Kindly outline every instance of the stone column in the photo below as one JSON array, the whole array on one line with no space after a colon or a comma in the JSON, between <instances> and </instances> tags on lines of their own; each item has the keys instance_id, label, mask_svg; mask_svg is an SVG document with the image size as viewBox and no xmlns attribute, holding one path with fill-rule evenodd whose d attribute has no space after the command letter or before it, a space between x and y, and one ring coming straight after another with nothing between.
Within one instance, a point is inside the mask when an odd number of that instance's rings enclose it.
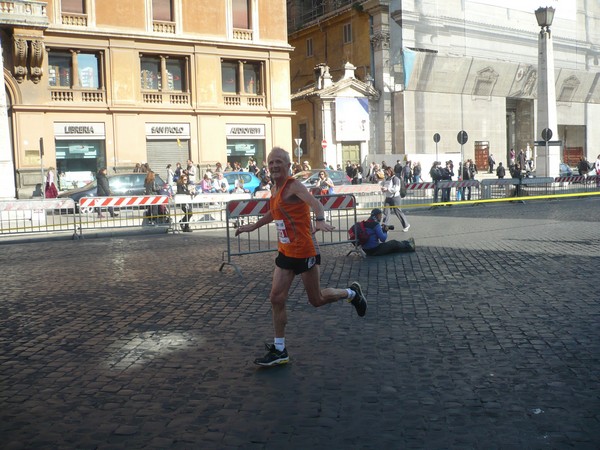
<instances>
[{"instance_id":1,"label":"stone column","mask_svg":"<svg viewBox=\"0 0 600 450\"><path fill-rule=\"evenodd\" d=\"M371 0L363 4L363 8L371 16L372 24L372 33L371 38L373 73L371 73L375 89L379 90L380 96L377 110L370 110L371 134L371 140L369 144L369 154L393 154L393 114L392 99L394 82L390 74L390 42L389 19L389 0Z\"/></svg>"},{"instance_id":2,"label":"stone column","mask_svg":"<svg viewBox=\"0 0 600 450\"><path fill-rule=\"evenodd\" d=\"M9 199L16 199L15 174L15 169L13 157L13 152L11 143L9 122L7 112L7 104L5 83L4 76L4 62L2 45L0 41L0 134L0 198Z\"/></svg>"},{"instance_id":3,"label":"stone column","mask_svg":"<svg viewBox=\"0 0 600 450\"><path fill-rule=\"evenodd\" d=\"M538 78L537 101L536 141L542 140L541 133L545 128L549 128L552 132L552 141L560 140L558 134L554 63L552 38L549 28L540 30L538 45ZM560 153L561 146L548 146L548 153L545 146L537 146L536 171L537 176L555 177L559 175Z\"/></svg>"}]
</instances>

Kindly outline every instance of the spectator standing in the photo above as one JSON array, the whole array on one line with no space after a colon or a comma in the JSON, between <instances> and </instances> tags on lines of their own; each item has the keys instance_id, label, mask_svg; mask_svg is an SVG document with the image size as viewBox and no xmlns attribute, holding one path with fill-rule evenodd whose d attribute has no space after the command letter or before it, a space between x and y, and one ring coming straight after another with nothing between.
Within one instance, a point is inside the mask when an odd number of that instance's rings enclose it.
<instances>
[{"instance_id":1,"label":"spectator standing","mask_svg":"<svg viewBox=\"0 0 600 450\"><path fill-rule=\"evenodd\" d=\"M319 178L317 184L318 189L319 187L319 194L321 195L334 194L334 183L325 171L319 171Z\"/></svg>"},{"instance_id":2,"label":"spectator standing","mask_svg":"<svg viewBox=\"0 0 600 450\"><path fill-rule=\"evenodd\" d=\"M470 160L467 160L462 168L462 177L463 181L466 181L474 179L474 173L473 173ZM461 198L463 201L467 200L471 200L471 186L460 187L461 193ZM465 192L468 192L466 196L465 197Z\"/></svg>"},{"instance_id":3,"label":"spectator standing","mask_svg":"<svg viewBox=\"0 0 600 450\"><path fill-rule=\"evenodd\" d=\"M107 168L103 167L98 171L97 176L97 197L108 197L112 195L112 192L110 188L109 180L107 176ZM116 213L112 207L108 207L108 211L111 217L115 217L119 215ZM98 218L104 218L101 208L97 208Z\"/></svg>"},{"instance_id":4,"label":"spectator standing","mask_svg":"<svg viewBox=\"0 0 600 450\"><path fill-rule=\"evenodd\" d=\"M397 162L394 166L394 171L395 175L399 178L402 178L403 168L401 161L402 160L397 160Z\"/></svg>"},{"instance_id":5,"label":"spectator standing","mask_svg":"<svg viewBox=\"0 0 600 450\"><path fill-rule=\"evenodd\" d=\"M145 195L156 195L160 193L160 187L156 184L156 180L155 173L150 170L147 174L145 178L144 184L145 188ZM149 225L154 225L158 218L158 205L150 205L147 209L147 214L149 221Z\"/></svg>"},{"instance_id":6,"label":"spectator standing","mask_svg":"<svg viewBox=\"0 0 600 450\"><path fill-rule=\"evenodd\" d=\"M599 154L596 161L595 160L594 168L596 173L597 179L597 186L600 187L600 154Z\"/></svg>"},{"instance_id":7,"label":"spectator standing","mask_svg":"<svg viewBox=\"0 0 600 450\"><path fill-rule=\"evenodd\" d=\"M49 167L46 174L46 179L44 193L44 198L58 198L58 191L55 182L55 171L54 167Z\"/></svg>"},{"instance_id":8,"label":"spectator standing","mask_svg":"<svg viewBox=\"0 0 600 450\"><path fill-rule=\"evenodd\" d=\"M503 179L505 176L505 174L506 172L502 162L500 162L496 171L496 174L499 179Z\"/></svg>"},{"instance_id":9,"label":"spectator standing","mask_svg":"<svg viewBox=\"0 0 600 450\"><path fill-rule=\"evenodd\" d=\"M355 307L359 316L365 316L367 303L359 283L353 282L348 289L325 288L321 290L319 270L320 255L314 231L331 231L335 228L325 221L323 205L311 194L301 182L289 176L291 164L289 153L275 146L268 156L269 167L274 184L270 201L270 210L256 222L237 227L236 236L241 233L253 231L262 226L274 222L278 232L278 255L276 259L270 298L272 309L274 336L274 343L266 345L267 351L264 357L255 359L254 363L263 366L271 366L289 363L289 358L285 343L285 329L287 322L286 302L295 276L300 274L311 306L318 307L345 299ZM316 217L313 225L311 219L311 209Z\"/></svg>"},{"instance_id":10,"label":"spectator standing","mask_svg":"<svg viewBox=\"0 0 600 450\"><path fill-rule=\"evenodd\" d=\"M514 149L512 148L511 147L509 154L509 168L514 165L515 165L516 161L516 154Z\"/></svg>"},{"instance_id":11,"label":"spectator standing","mask_svg":"<svg viewBox=\"0 0 600 450\"><path fill-rule=\"evenodd\" d=\"M180 220L180 227L183 232L192 232L190 225L191 219L193 215L193 208L191 203L184 203L180 206L185 216ZM177 182L177 194L189 196L191 197L194 194L189 190L188 177L186 174L183 174Z\"/></svg>"},{"instance_id":12,"label":"spectator standing","mask_svg":"<svg viewBox=\"0 0 600 450\"><path fill-rule=\"evenodd\" d=\"M447 161L445 167L441 171L441 181L451 181L453 176L454 176L453 167L452 161ZM450 196L451 188L442 188L442 195L441 202L450 202Z\"/></svg>"},{"instance_id":13,"label":"spectator standing","mask_svg":"<svg viewBox=\"0 0 600 450\"><path fill-rule=\"evenodd\" d=\"M587 174L590 170L590 165L586 159L582 156L579 161L578 164L578 171L580 176L583 176Z\"/></svg>"},{"instance_id":14,"label":"spectator standing","mask_svg":"<svg viewBox=\"0 0 600 450\"><path fill-rule=\"evenodd\" d=\"M174 179L175 173L173 169L171 164L167 164L166 168L167 172L166 179L168 184L171 185L174 183Z\"/></svg>"},{"instance_id":15,"label":"spectator standing","mask_svg":"<svg viewBox=\"0 0 600 450\"><path fill-rule=\"evenodd\" d=\"M489 167L488 173L492 174L494 171L495 160L493 155L491 152L488 156L488 169Z\"/></svg>"},{"instance_id":16,"label":"spectator standing","mask_svg":"<svg viewBox=\"0 0 600 450\"><path fill-rule=\"evenodd\" d=\"M441 182L442 177L441 164L439 161L434 161L431 168L429 173L432 180L435 184L433 202L436 203L438 202L438 197L439 189L438 184L440 180Z\"/></svg>"},{"instance_id":17,"label":"spectator standing","mask_svg":"<svg viewBox=\"0 0 600 450\"><path fill-rule=\"evenodd\" d=\"M406 217L400 207L401 198L400 193L402 180L395 175L393 167L389 166L386 169L386 173L387 177L381 189L385 196L384 205L384 224L389 226L390 213L390 209L392 209L394 214L398 217L402 225L404 233L408 231L410 227Z\"/></svg>"},{"instance_id":18,"label":"spectator standing","mask_svg":"<svg viewBox=\"0 0 600 450\"><path fill-rule=\"evenodd\" d=\"M421 181L421 172L422 170L420 162L418 162L414 165L413 170L413 180L411 180L415 183L420 183Z\"/></svg>"},{"instance_id":19,"label":"spectator standing","mask_svg":"<svg viewBox=\"0 0 600 450\"><path fill-rule=\"evenodd\" d=\"M526 155L522 148L519 152L518 158L518 162L519 170L527 170L526 159Z\"/></svg>"},{"instance_id":20,"label":"spectator standing","mask_svg":"<svg viewBox=\"0 0 600 450\"><path fill-rule=\"evenodd\" d=\"M402 171L402 176L399 178L403 179L405 183L411 183L412 181L412 165L411 161L407 161Z\"/></svg>"},{"instance_id":21,"label":"spectator standing","mask_svg":"<svg viewBox=\"0 0 600 450\"><path fill-rule=\"evenodd\" d=\"M196 181L196 173L197 169L192 160L188 160L187 163L187 170L190 184L194 184Z\"/></svg>"},{"instance_id":22,"label":"spectator standing","mask_svg":"<svg viewBox=\"0 0 600 450\"><path fill-rule=\"evenodd\" d=\"M180 178L182 174L182 167L180 162L178 162L177 161L176 166L174 173L173 181L176 183Z\"/></svg>"}]
</instances>

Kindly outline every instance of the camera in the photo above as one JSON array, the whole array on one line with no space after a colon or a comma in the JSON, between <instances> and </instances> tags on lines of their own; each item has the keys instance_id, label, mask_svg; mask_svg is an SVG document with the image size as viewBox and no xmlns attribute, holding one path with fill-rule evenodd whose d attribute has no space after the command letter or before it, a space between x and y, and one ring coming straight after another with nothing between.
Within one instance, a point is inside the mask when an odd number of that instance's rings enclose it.
<instances>
[{"instance_id":1,"label":"camera","mask_svg":"<svg viewBox=\"0 0 600 450\"><path fill-rule=\"evenodd\" d=\"M383 225L383 227L384 231L393 230L395 229L395 226L393 225Z\"/></svg>"}]
</instances>

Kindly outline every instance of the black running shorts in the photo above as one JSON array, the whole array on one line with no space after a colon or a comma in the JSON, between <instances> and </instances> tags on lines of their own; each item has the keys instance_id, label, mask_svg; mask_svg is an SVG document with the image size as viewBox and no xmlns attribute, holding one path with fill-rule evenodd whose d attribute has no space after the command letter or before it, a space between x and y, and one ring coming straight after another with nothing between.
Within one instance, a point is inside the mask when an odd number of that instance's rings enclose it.
<instances>
[{"instance_id":1,"label":"black running shorts","mask_svg":"<svg viewBox=\"0 0 600 450\"><path fill-rule=\"evenodd\" d=\"M288 257L283 254L279 252L275 262L277 267L287 270L291 270L297 275L307 271L311 269L315 264L320 265L320 253L315 256L307 258L298 258Z\"/></svg>"}]
</instances>

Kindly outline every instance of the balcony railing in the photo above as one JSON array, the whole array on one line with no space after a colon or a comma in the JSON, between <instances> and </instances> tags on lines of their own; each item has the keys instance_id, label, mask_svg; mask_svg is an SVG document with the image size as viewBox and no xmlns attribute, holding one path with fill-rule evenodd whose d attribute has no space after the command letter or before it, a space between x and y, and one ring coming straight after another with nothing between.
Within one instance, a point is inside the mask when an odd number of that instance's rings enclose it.
<instances>
[{"instance_id":1,"label":"balcony railing","mask_svg":"<svg viewBox=\"0 0 600 450\"><path fill-rule=\"evenodd\" d=\"M223 102L225 106L244 106L257 108L258 107L265 107L265 100L264 96L258 96L254 95L250 96L246 95L223 95Z\"/></svg>"},{"instance_id":2,"label":"balcony railing","mask_svg":"<svg viewBox=\"0 0 600 450\"><path fill-rule=\"evenodd\" d=\"M163 21L155 21L157 20L153 21L153 31L159 33L175 34L176 32L176 24L175 22Z\"/></svg>"},{"instance_id":3,"label":"balcony railing","mask_svg":"<svg viewBox=\"0 0 600 450\"><path fill-rule=\"evenodd\" d=\"M88 23L88 19L87 14L69 13L64 13L64 11L61 15L63 25L87 27Z\"/></svg>"},{"instance_id":4,"label":"balcony railing","mask_svg":"<svg viewBox=\"0 0 600 450\"><path fill-rule=\"evenodd\" d=\"M242 29L234 28L233 31L233 39L238 40L248 41L252 41L253 39L253 34L252 30L248 29Z\"/></svg>"},{"instance_id":5,"label":"balcony railing","mask_svg":"<svg viewBox=\"0 0 600 450\"><path fill-rule=\"evenodd\" d=\"M61 88L63 89L51 88L50 92L51 94L51 99L53 102L74 103L104 103L106 100L105 90L92 90L70 89Z\"/></svg>"},{"instance_id":6,"label":"balcony railing","mask_svg":"<svg viewBox=\"0 0 600 450\"><path fill-rule=\"evenodd\" d=\"M49 24L47 14L47 2L43 1L25 0L2 0L0 3L0 26L5 24L12 25L26 24L29 26L42 27L46 28Z\"/></svg>"},{"instance_id":7,"label":"balcony railing","mask_svg":"<svg viewBox=\"0 0 600 450\"><path fill-rule=\"evenodd\" d=\"M190 93L159 92L142 92L142 97L143 103L150 104L173 105L190 105Z\"/></svg>"}]
</instances>

